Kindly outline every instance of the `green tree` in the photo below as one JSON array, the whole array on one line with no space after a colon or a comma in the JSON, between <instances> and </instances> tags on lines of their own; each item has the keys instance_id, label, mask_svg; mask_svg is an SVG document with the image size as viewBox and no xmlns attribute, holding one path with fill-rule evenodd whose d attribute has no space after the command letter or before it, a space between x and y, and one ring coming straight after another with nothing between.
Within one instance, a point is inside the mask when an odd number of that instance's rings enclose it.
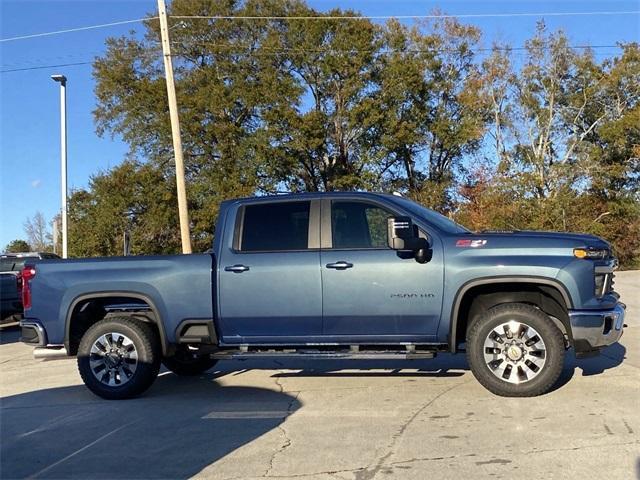
<instances>
[{"instance_id":1,"label":"green tree","mask_svg":"<svg viewBox=\"0 0 640 480\"><path fill-rule=\"evenodd\" d=\"M7 244L4 249L4 252L9 253L14 253L27 252L31 251L31 248L27 241L20 239L15 239Z\"/></svg>"},{"instance_id":2,"label":"green tree","mask_svg":"<svg viewBox=\"0 0 640 480\"><path fill-rule=\"evenodd\" d=\"M408 192L410 196L424 204L441 209L452 209L451 189L466 157L479 149L487 124L487 104L482 95L482 78L473 52L480 39L480 31L475 27L464 25L453 19L445 19L421 27L408 28L397 22L389 22L385 29L385 48L379 59L378 88L376 92L380 136L379 140L386 154L383 164L395 189Z\"/></svg>"},{"instance_id":3,"label":"green tree","mask_svg":"<svg viewBox=\"0 0 640 480\"><path fill-rule=\"evenodd\" d=\"M325 21L319 20L311 22L289 22L280 26L280 34L275 47L280 53L277 57L281 69L288 77L290 103L282 108L265 112L265 143L273 147L265 149L265 162L276 181L291 190L324 191L372 187L371 172L374 160L368 147L366 134L371 127L373 102L368 94L372 87L374 60L380 45L378 28L368 20ZM325 14L333 17L357 15L352 11L332 10ZM318 16L318 12L305 7L298 7L295 14Z\"/></svg>"},{"instance_id":4,"label":"green tree","mask_svg":"<svg viewBox=\"0 0 640 480\"><path fill-rule=\"evenodd\" d=\"M265 150L263 115L286 108L297 94L290 74L280 66L281 62L273 53L273 45L278 43L278 33L272 22L263 21L231 22L221 20L196 19L183 24L176 20L171 22L177 93L180 111L189 201L195 239L208 235L217 212L219 202L229 197L250 195L256 192L273 190L275 180L265 173L268 167L258 162L258 150ZM126 37L108 39L106 55L95 62L96 94L98 105L94 113L99 134L120 135L131 147L130 156L143 158L158 166L168 180L173 178L172 144L163 68L159 48L159 26L157 20L147 20L146 25L147 33L144 41ZM211 1L197 2L177 0L170 5L170 15L284 15L301 5L297 2L257 1L242 4L232 1Z\"/></svg>"},{"instance_id":5,"label":"green tree","mask_svg":"<svg viewBox=\"0 0 640 480\"><path fill-rule=\"evenodd\" d=\"M598 63L591 52L572 50L563 32L548 33L541 23L536 34L528 43L524 67L519 72L511 72L505 55L494 53L485 63L486 97L491 99L493 119L487 140L497 155L492 168L475 169L458 188L461 199L458 221L467 222L472 228L531 229L578 231L599 235L612 242L619 257L625 265L633 265L640 257L640 208L638 200L637 124L639 76L637 45L626 45L620 57Z\"/></svg>"},{"instance_id":6,"label":"green tree","mask_svg":"<svg viewBox=\"0 0 640 480\"><path fill-rule=\"evenodd\" d=\"M591 189L593 193L604 199L610 199L631 194L637 198L640 187L640 45L636 43L623 45L622 55L611 59L605 59L599 70L599 91L596 106L588 110L587 114L599 120L597 127L592 130L586 139L587 143L583 152L592 159L594 172L592 176Z\"/></svg>"},{"instance_id":7,"label":"green tree","mask_svg":"<svg viewBox=\"0 0 640 480\"><path fill-rule=\"evenodd\" d=\"M88 189L73 192L69 205L69 255L83 257L121 255L123 251L123 237L126 231L131 235L131 254L156 254L177 253L180 248L180 240L175 203L176 199L172 179L167 179L161 170L150 164L142 165L135 162L128 161L108 172L96 175L91 178ZM197 238L194 244L195 251L207 249L210 237L202 239Z\"/></svg>"}]
</instances>

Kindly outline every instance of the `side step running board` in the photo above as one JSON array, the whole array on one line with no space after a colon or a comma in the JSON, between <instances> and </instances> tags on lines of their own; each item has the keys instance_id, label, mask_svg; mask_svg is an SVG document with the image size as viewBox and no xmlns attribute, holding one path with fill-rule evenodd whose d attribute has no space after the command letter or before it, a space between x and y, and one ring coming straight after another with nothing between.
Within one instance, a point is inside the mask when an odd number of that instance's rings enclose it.
<instances>
[{"instance_id":1,"label":"side step running board","mask_svg":"<svg viewBox=\"0 0 640 480\"><path fill-rule=\"evenodd\" d=\"M211 354L211 358L222 360L227 359L249 359L253 358L260 359L288 359L292 358L303 359L333 359L340 360L344 359L357 360L370 360L374 359L385 360L412 359L414 360L423 359L431 359L436 356L436 352L427 351L423 352L388 352L384 351L380 352L369 351L361 352L339 351L333 352L311 351L297 350L299 351L246 351L235 350L231 351L221 351Z\"/></svg>"}]
</instances>

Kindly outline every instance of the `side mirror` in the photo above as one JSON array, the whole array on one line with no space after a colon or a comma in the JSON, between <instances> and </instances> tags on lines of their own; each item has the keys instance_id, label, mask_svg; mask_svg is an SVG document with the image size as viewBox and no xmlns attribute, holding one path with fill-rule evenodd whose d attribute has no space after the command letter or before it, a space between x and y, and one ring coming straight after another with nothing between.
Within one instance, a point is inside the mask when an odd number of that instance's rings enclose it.
<instances>
[{"instance_id":1,"label":"side mirror","mask_svg":"<svg viewBox=\"0 0 640 480\"><path fill-rule=\"evenodd\" d=\"M416 261L419 263L425 263L429 262L432 258L433 252L431 248L427 245L425 248L421 248L416 251L414 256ZM420 239L423 240L425 239Z\"/></svg>"},{"instance_id":2,"label":"side mirror","mask_svg":"<svg viewBox=\"0 0 640 480\"><path fill-rule=\"evenodd\" d=\"M388 235L388 244L389 248L402 251L413 250L413 243L417 237L415 230L410 217L406 217L391 217L387 219Z\"/></svg>"},{"instance_id":3,"label":"side mirror","mask_svg":"<svg viewBox=\"0 0 640 480\"><path fill-rule=\"evenodd\" d=\"M420 238L417 226L413 225L410 217L390 217L388 220L388 244L389 248L402 252L411 252L418 263L425 263L431 259L431 250L426 239Z\"/></svg>"}]
</instances>

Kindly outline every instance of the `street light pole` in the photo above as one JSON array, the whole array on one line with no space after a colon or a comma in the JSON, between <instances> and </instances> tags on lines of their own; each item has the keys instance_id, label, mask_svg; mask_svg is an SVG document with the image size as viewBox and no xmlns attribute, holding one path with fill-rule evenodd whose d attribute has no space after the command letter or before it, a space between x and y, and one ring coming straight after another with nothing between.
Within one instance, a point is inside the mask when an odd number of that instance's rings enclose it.
<instances>
[{"instance_id":1,"label":"street light pole","mask_svg":"<svg viewBox=\"0 0 640 480\"><path fill-rule=\"evenodd\" d=\"M61 199L62 209L61 213L62 221L62 258L67 258L67 137L66 128L67 124L66 113L66 84L67 78L63 75L58 74L50 76L54 81L60 83L60 118L61 128L60 126L61 135L60 139L61 143Z\"/></svg>"}]
</instances>

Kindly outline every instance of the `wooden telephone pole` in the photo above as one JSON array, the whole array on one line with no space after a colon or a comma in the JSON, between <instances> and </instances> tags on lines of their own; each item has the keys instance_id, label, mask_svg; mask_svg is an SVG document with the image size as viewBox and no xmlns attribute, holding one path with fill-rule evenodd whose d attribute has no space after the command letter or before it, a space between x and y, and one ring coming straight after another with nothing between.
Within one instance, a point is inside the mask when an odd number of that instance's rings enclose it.
<instances>
[{"instance_id":1,"label":"wooden telephone pole","mask_svg":"<svg viewBox=\"0 0 640 480\"><path fill-rule=\"evenodd\" d=\"M182 249L183 253L187 254L192 252L191 245L188 212L186 194L183 155L181 140L180 126L174 80L173 69L170 47L168 24L166 11L165 0L158 0L158 5L165 73L174 151L176 170L176 179Z\"/></svg>"}]
</instances>

